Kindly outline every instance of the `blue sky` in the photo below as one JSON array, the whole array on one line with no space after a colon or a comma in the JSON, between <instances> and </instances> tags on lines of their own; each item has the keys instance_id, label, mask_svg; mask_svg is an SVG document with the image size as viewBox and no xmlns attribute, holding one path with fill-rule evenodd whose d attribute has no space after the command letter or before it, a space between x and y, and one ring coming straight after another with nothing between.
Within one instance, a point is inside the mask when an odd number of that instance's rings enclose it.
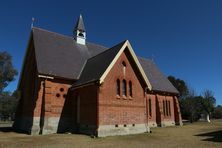
<instances>
[{"instance_id":1,"label":"blue sky","mask_svg":"<svg viewBox=\"0 0 222 148\"><path fill-rule=\"evenodd\" d=\"M218 0L144 0L128 1L112 0L108 1L102 0L95 0L91 1L81 0L74 1L64 0L60 1L52 0L26 0L16 0L0 1L0 51L7 50L13 57L13 63L17 70L20 72L25 51L30 33L31 19L35 18L34 26L46 29L52 31L71 36L74 25L80 13L82 13L87 31L87 40L110 47L126 39L130 41L136 53L141 56L154 59L154 61L166 76L171 75L186 81L190 87L194 89L199 95L204 89L209 89L213 91L217 100L217 104L222 105L222 69L220 65L222 61L222 1ZM19 75L15 81L10 84L6 90L12 91L16 89Z\"/></svg>"}]
</instances>

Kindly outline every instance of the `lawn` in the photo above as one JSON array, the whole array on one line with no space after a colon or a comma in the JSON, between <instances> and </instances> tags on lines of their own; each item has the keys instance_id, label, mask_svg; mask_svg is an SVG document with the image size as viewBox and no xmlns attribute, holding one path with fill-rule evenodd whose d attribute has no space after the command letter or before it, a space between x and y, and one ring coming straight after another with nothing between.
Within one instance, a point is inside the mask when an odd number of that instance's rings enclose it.
<instances>
[{"instance_id":1,"label":"lawn","mask_svg":"<svg viewBox=\"0 0 222 148\"><path fill-rule=\"evenodd\" d=\"M84 135L70 134L57 134L47 135L33 136L11 132L9 128L4 127L0 128L0 148L10 147L14 148L25 147L47 147L51 148L70 147L80 147L84 148L89 147L109 147L116 148L125 147L129 148L152 147L156 148L161 147L168 148L166 147L174 148L183 147L192 148L215 147L222 148L222 120L216 120L211 123L201 122L190 124L186 124L182 126L162 128L152 128L152 134L145 134L122 136L118 136L102 138L97 138L93 139L88 136Z\"/></svg>"}]
</instances>

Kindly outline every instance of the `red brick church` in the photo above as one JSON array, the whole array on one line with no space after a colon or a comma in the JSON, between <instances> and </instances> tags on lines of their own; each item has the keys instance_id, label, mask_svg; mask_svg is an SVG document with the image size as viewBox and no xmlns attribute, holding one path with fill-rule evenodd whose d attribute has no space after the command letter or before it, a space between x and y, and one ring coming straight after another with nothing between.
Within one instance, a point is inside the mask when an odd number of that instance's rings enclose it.
<instances>
[{"instance_id":1,"label":"red brick church","mask_svg":"<svg viewBox=\"0 0 222 148\"><path fill-rule=\"evenodd\" d=\"M136 55L128 40L122 42L110 48L106 47L86 41L86 31L81 14L73 31L73 37L63 35L34 27L32 28L21 72L20 80L18 86L21 96L17 110L14 125L15 130L24 131L30 134L43 134L68 132L89 134L101 137L113 135L120 135L141 133L150 131L150 127L182 125L180 110L178 102L178 92L151 60L136 56Z\"/></svg>"}]
</instances>

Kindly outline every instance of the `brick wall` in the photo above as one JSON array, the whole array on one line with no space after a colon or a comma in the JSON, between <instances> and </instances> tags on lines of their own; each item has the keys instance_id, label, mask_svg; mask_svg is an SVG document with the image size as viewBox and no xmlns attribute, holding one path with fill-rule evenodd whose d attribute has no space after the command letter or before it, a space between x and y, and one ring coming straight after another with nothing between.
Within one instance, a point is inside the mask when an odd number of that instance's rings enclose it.
<instances>
[{"instance_id":1,"label":"brick wall","mask_svg":"<svg viewBox=\"0 0 222 148\"><path fill-rule=\"evenodd\" d=\"M139 72L128 53L124 51L111 70L108 74L100 88L99 93L99 125L107 125L130 124L138 124L145 123L147 119L145 115L146 110L145 107L145 99L144 90L142 85L145 84L139 79L138 78ZM127 83L127 96L123 96L122 91L122 83L123 79L125 79ZM120 95L117 95L117 79L121 80L120 81ZM132 83L132 97L129 96L129 81L133 82ZM124 61L126 65L125 72L123 67L124 67L122 63Z\"/></svg>"},{"instance_id":2,"label":"brick wall","mask_svg":"<svg viewBox=\"0 0 222 148\"><path fill-rule=\"evenodd\" d=\"M33 121L34 109L35 109L38 96L38 91L40 88L40 83L38 78L37 69L35 58L35 54L33 44L33 42L32 41L29 45L29 49L26 56L27 58L25 59L24 66L20 80L19 86L20 96L21 94L18 104L15 117L15 121L13 125L14 129L16 130L30 132L31 127L32 129Z\"/></svg>"},{"instance_id":3,"label":"brick wall","mask_svg":"<svg viewBox=\"0 0 222 148\"><path fill-rule=\"evenodd\" d=\"M33 109L35 106L35 102L37 98L38 83L37 72L36 62L34 56L35 58L35 55L33 45L34 44L30 43L30 49L28 53L27 52L27 57L28 57L25 62L24 68L22 73L20 87L21 99L19 100L18 109L17 107L16 117L25 116L33 116Z\"/></svg>"},{"instance_id":4,"label":"brick wall","mask_svg":"<svg viewBox=\"0 0 222 148\"><path fill-rule=\"evenodd\" d=\"M146 96L146 103L147 109L148 123L150 123L149 126L156 126L156 113L157 115L156 110L156 95L152 94L149 94L149 92ZM151 103L151 109L150 107L149 103ZM149 98L151 101L152 102L149 102Z\"/></svg>"},{"instance_id":5,"label":"brick wall","mask_svg":"<svg viewBox=\"0 0 222 148\"><path fill-rule=\"evenodd\" d=\"M175 124L174 105L174 98L175 97L166 95L158 94L156 95L157 107L157 124L161 125L162 126L169 126L168 122L169 123L173 125ZM165 104L164 106L164 102L168 102ZM168 124L164 124L164 122L166 123ZM165 109L165 111L163 110ZM164 107L165 105L165 108Z\"/></svg>"},{"instance_id":6,"label":"brick wall","mask_svg":"<svg viewBox=\"0 0 222 148\"><path fill-rule=\"evenodd\" d=\"M38 98L36 102L36 106L34 110L34 117L40 117L41 113L41 111L45 111L45 117L60 117L62 112L65 101L66 97L67 99L67 94L68 90L71 85L71 82L69 81L58 79L50 79L44 80L46 79L40 79L41 85L38 95ZM44 100L44 104L42 104L43 102Z\"/></svg>"},{"instance_id":7,"label":"brick wall","mask_svg":"<svg viewBox=\"0 0 222 148\"><path fill-rule=\"evenodd\" d=\"M182 120L180 109L178 98L175 96L174 97L174 101L173 99L174 103L174 111L175 121L177 125L183 125Z\"/></svg>"}]
</instances>

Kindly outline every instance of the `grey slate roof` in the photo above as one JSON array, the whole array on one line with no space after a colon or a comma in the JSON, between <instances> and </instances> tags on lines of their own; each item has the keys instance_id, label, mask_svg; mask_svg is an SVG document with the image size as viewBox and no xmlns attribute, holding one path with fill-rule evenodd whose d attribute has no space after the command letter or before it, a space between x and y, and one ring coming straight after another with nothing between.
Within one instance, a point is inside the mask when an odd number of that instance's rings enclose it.
<instances>
[{"instance_id":1,"label":"grey slate roof","mask_svg":"<svg viewBox=\"0 0 222 148\"><path fill-rule=\"evenodd\" d=\"M71 79L78 79L78 77L87 59L98 54L99 53L107 49L105 47L91 43L87 42L86 45L81 45L76 43L74 39L72 37L64 36L56 33L50 32L42 29L36 28L32 29L33 33L33 37L35 49L36 58L38 71L39 73Z\"/></svg>"},{"instance_id":2,"label":"grey slate roof","mask_svg":"<svg viewBox=\"0 0 222 148\"><path fill-rule=\"evenodd\" d=\"M86 65L85 65L80 77L80 79L73 85L75 86L99 80L100 78L107 68L111 63L121 48L125 42L125 40L117 45L99 54L87 60Z\"/></svg>"},{"instance_id":3,"label":"grey slate roof","mask_svg":"<svg viewBox=\"0 0 222 148\"><path fill-rule=\"evenodd\" d=\"M85 28L83 21L82 15L80 13L80 15L77 22L75 27L74 30L75 31L76 30L80 30L85 32L86 31Z\"/></svg>"},{"instance_id":4,"label":"grey slate roof","mask_svg":"<svg viewBox=\"0 0 222 148\"><path fill-rule=\"evenodd\" d=\"M86 41L86 45L77 44L75 40L71 37L62 35L52 32L38 28L33 27L32 32L33 36L35 51L38 72L41 74L60 77L75 80L79 80L73 85L77 85L89 82L90 81L98 80L115 56L118 51L125 41L109 49L103 46L87 42ZM138 56L139 61L143 68L152 86L153 90L166 92L179 93L168 80L160 71L152 61L139 57Z\"/></svg>"},{"instance_id":5,"label":"grey slate roof","mask_svg":"<svg viewBox=\"0 0 222 148\"><path fill-rule=\"evenodd\" d=\"M163 74L151 60L140 57L138 57L138 59L144 70L152 86L152 89L156 91L161 91L175 93L179 93L178 91L171 83Z\"/></svg>"}]
</instances>

